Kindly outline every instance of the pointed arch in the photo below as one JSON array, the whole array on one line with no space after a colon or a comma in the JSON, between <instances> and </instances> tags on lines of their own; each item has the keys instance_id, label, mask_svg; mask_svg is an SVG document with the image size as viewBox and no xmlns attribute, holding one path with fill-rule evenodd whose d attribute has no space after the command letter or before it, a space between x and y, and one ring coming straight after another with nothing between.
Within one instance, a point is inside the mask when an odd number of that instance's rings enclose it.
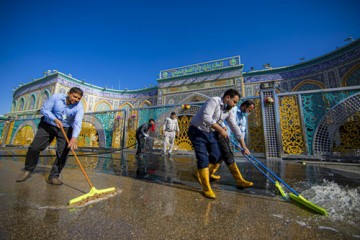
<instances>
[{"instance_id":1,"label":"pointed arch","mask_svg":"<svg viewBox=\"0 0 360 240\"><path fill-rule=\"evenodd\" d=\"M180 103L200 102L205 101L210 98L209 96L199 93L195 92L197 93L194 93L190 95L181 101Z\"/></svg>"},{"instance_id":2,"label":"pointed arch","mask_svg":"<svg viewBox=\"0 0 360 240\"><path fill-rule=\"evenodd\" d=\"M150 101L149 100L145 100L140 104L140 108L141 107L151 106L152 105Z\"/></svg>"},{"instance_id":3,"label":"pointed arch","mask_svg":"<svg viewBox=\"0 0 360 240\"><path fill-rule=\"evenodd\" d=\"M13 135L12 135L10 143L12 144L21 145L30 145L32 141L37 130L37 126L34 121L30 120L29 120L22 122L17 128L17 129Z\"/></svg>"},{"instance_id":4,"label":"pointed arch","mask_svg":"<svg viewBox=\"0 0 360 240\"><path fill-rule=\"evenodd\" d=\"M11 111L12 112L16 111L17 103L14 99L13 101Z\"/></svg>"},{"instance_id":5,"label":"pointed arch","mask_svg":"<svg viewBox=\"0 0 360 240\"><path fill-rule=\"evenodd\" d=\"M48 100L46 99L49 99L51 95L49 90L48 89L44 89L46 90L43 90L40 96L39 104L38 107L41 108L43 104Z\"/></svg>"},{"instance_id":6,"label":"pointed arch","mask_svg":"<svg viewBox=\"0 0 360 240\"><path fill-rule=\"evenodd\" d=\"M315 90L318 89L325 89L326 87L324 83L318 81L312 80L304 80L295 86L295 87L291 90L295 92L296 91Z\"/></svg>"},{"instance_id":7,"label":"pointed arch","mask_svg":"<svg viewBox=\"0 0 360 240\"><path fill-rule=\"evenodd\" d=\"M23 97L21 97L20 102L18 107L18 111L24 111L25 109L24 110L25 104L25 98Z\"/></svg>"},{"instance_id":8,"label":"pointed arch","mask_svg":"<svg viewBox=\"0 0 360 240\"><path fill-rule=\"evenodd\" d=\"M332 155L332 146L335 137L335 133L339 128L345 122L347 118L360 111L360 93L357 93L341 101L330 109L323 117L320 121L313 135L313 151L315 155Z\"/></svg>"},{"instance_id":9,"label":"pointed arch","mask_svg":"<svg viewBox=\"0 0 360 240\"><path fill-rule=\"evenodd\" d=\"M132 103L126 102L122 104L121 104L118 109L128 109L133 108L135 107L131 104Z\"/></svg>"},{"instance_id":10,"label":"pointed arch","mask_svg":"<svg viewBox=\"0 0 360 240\"><path fill-rule=\"evenodd\" d=\"M86 111L87 107L87 105L88 105L86 100L84 98L83 96L80 101L83 107L84 113L88 112Z\"/></svg>"},{"instance_id":11,"label":"pointed arch","mask_svg":"<svg viewBox=\"0 0 360 240\"><path fill-rule=\"evenodd\" d=\"M67 90L63 87L61 87L59 91L59 93L67 94Z\"/></svg>"},{"instance_id":12,"label":"pointed arch","mask_svg":"<svg viewBox=\"0 0 360 240\"><path fill-rule=\"evenodd\" d=\"M35 94L31 94L29 101L28 111L29 110L34 110L36 106L35 107L36 103L36 96Z\"/></svg>"},{"instance_id":13,"label":"pointed arch","mask_svg":"<svg viewBox=\"0 0 360 240\"><path fill-rule=\"evenodd\" d=\"M83 122L85 123L89 123L88 125L84 125L84 130L83 128L80 134L80 135L84 135L85 133L86 137L89 137L90 136L90 140L94 140L99 142L97 143L99 147L105 147L106 145L106 135L105 130L101 122L94 116L85 114L84 117ZM90 128L90 134L87 132ZM82 137L84 136L80 136L78 137ZM96 137L97 139L94 138Z\"/></svg>"},{"instance_id":14,"label":"pointed arch","mask_svg":"<svg viewBox=\"0 0 360 240\"><path fill-rule=\"evenodd\" d=\"M341 86L344 87L352 86L356 86L360 85L360 63L353 67L345 74L341 80Z\"/></svg>"},{"instance_id":15,"label":"pointed arch","mask_svg":"<svg viewBox=\"0 0 360 240\"><path fill-rule=\"evenodd\" d=\"M100 101L96 103L94 108L95 110L95 112L100 111L105 111L112 110L112 106L111 105L108 101L104 100L100 100Z\"/></svg>"}]
</instances>

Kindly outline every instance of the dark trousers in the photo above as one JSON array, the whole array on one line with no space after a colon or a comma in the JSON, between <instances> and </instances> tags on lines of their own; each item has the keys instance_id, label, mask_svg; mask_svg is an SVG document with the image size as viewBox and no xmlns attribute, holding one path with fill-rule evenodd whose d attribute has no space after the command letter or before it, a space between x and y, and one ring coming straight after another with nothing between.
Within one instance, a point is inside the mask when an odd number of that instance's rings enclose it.
<instances>
[{"instance_id":1,"label":"dark trousers","mask_svg":"<svg viewBox=\"0 0 360 240\"><path fill-rule=\"evenodd\" d=\"M50 145L55 137L57 141L56 159L52 167L49 177L49 179L54 178L58 178L62 170L66 163L67 158L69 151L68 145L65 138L62 133L61 129L51 125L43 121L41 121L38 126L38 130L35 136L33 141L29 147L26 156L25 166L25 170L28 171L33 172L37 165L40 153L40 152L44 150ZM72 135L72 128L64 128L68 138L70 139Z\"/></svg>"},{"instance_id":2,"label":"dark trousers","mask_svg":"<svg viewBox=\"0 0 360 240\"><path fill-rule=\"evenodd\" d=\"M201 130L193 126L190 126L188 131L188 135L191 141L194 148L197 161L197 168L200 169L207 168L209 163L215 164L221 161L221 156L219 148L217 141L213 132L208 133L208 132L201 131Z\"/></svg>"},{"instance_id":3,"label":"dark trousers","mask_svg":"<svg viewBox=\"0 0 360 240\"><path fill-rule=\"evenodd\" d=\"M137 156L141 155L144 151L145 145L145 137L138 135L136 135L137 143L137 150L136 154Z\"/></svg>"},{"instance_id":4,"label":"dark trousers","mask_svg":"<svg viewBox=\"0 0 360 240\"><path fill-rule=\"evenodd\" d=\"M229 138L225 138L219 134L216 134L216 139L218 140L218 144L220 149L221 155L222 157L219 163L220 163L223 161L225 162L227 166L228 166L234 163L235 161L233 152L230 146L230 140Z\"/></svg>"}]
</instances>

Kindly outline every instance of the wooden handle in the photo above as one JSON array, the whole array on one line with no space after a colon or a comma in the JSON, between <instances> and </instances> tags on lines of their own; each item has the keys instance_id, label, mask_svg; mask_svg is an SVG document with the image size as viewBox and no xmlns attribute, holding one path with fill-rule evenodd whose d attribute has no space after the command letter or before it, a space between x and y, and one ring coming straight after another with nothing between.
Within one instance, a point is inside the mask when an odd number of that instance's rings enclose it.
<instances>
[{"instance_id":1,"label":"wooden handle","mask_svg":"<svg viewBox=\"0 0 360 240\"><path fill-rule=\"evenodd\" d=\"M90 188L93 188L94 187L85 171L74 150L71 147L71 150L77 162L77 163L79 166L87 181L90 186ZM68 144L71 142L69 140L66 133L65 132L63 127L61 126L60 128Z\"/></svg>"}]
</instances>

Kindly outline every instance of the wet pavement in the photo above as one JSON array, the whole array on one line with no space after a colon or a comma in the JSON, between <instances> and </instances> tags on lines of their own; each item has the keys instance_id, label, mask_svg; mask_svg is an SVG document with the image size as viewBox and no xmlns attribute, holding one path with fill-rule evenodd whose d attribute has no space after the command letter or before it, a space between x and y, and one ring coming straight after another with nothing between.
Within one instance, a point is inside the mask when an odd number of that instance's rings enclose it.
<instances>
[{"instance_id":1,"label":"wet pavement","mask_svg":"<svg viewBox=\"0 0 360 240\"><path fill-rule=\"evenodd\" d=\"M224 163L218 172L223 178L212 185L217 196L217 200L205 199L200 192L200 185L191 177L196 164L193 154L162 156L157 152L145 154L141 161L135 158L132 151L125 152L79 151L78 155L95 187L99 189L116 187L117 191L114 196L79 207L67 207L67 201L86 193L91 190L72 156L69 161L61 176L64 184L60 186L49 185L45 182L54 158L54 151L45 151L41 157L36 172L24 183L15 183L24 165L26 148L0 148L0 239L190 239L360 239L360 166L355 164L323 163L292 161L268 161L258 158L307 199L328 210L329 216L318 215L290 201L286 201L276 194L274 187L264 176L245 159L237 157L236 161L245 179L254 181L254 188L239 190Z\"/></svg>"}]
</instances>

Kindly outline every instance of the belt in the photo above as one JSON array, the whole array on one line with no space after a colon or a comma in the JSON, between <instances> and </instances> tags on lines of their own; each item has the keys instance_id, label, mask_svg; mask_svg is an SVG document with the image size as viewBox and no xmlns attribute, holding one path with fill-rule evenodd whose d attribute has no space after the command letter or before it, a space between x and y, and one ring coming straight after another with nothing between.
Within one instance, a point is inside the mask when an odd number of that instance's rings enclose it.
<instances>
[{"instance_id":1,"label":"belt","mask_svg":"<svg viewBox=\"0 0 360 240\"><path fill-rule=\"evenodd\" d=\"M214 132L215 131L211 130L211 128L202 129L199 127L193 126L195 125L190 125L190 127L194 128L200 131L202 131L208 133Z\"/></svg>"}]
</instances>

